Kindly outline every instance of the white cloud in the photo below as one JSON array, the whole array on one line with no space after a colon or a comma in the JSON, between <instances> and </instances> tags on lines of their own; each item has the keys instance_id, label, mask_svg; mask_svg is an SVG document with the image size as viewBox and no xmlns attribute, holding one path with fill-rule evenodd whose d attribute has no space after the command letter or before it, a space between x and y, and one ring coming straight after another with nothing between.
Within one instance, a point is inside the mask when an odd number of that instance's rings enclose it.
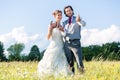
<instances>
[{"instance_id":1,"label":"white cloud","mask_svg":"<svg viewBox=\"0 0 120 80\"><path fill-rule=\"evenodd\" d=\"M39 35L37 34L30 36L28 36L26 32L24 30L24 26L16 28L15 28L10 32L6 34L0 35L0 40L4 42L9 42L9 40L13 40L17 42L25 43L25 44L33 40L35 40L39 38Z\"/></svg>"},{"instance_id":2,"label":"white cloud","mask_svg":"<svg viewBox=\"0 0 120 80\"><path fill-rule=\"evenodd\" d=\"M82 37L81 41L83 46L93 45L97 45L95 44L100 45L108 42L119 41L120 41L120 27L118 26L113 25L105 29L99 30L101 29L83 29L81 32Z\"/></svg>"},{"instance_id":3,"label":"white cloud","mask_svg":"<svg viewBox=\"0 0 120 80\"><path fill-rule=\"evenodd\" d=\"M6 49L11 45L17 43L15 42L20 42L25 44L25 51L22 53L29 53L30 50L33 45L37 45L40 49L40 51L45 50L43 49L47 48L48 44L49 44L49 40L46 39L46 35L44 34L39 33L37 34L29 35L29 33L26 33L24 26L20 27L17 27L12 30L8 33L4 34L0 34L0 41L2 41L3 42ZM102 29L102 30L95 28L97 29L87 29L87 26L85 30L83 27L83 30L81 32L82 37L81 40L82 46L85 46L97 44L100 45L107 42L120 41L120 27L118 26L113 25L105 29Z\"/></svg>"},{"instance_id":4,"label":"white cloud","mask_svg":"<svg viewBox=\"0 0 120 80\"><path fill-rule=\"evenodd\" d=\"M37 46L41 49L44 48L47 44L47 42L45 38L45 35L40 33L40 34L27 35L30 33L26 33L25 28L24 26L20 26L22 27L17 27L12 30L11 32L4 34L0 34L0 41L4 43L5 48L7 48L11 45L17 43L15 42L20 43L24 43L25 45L25 50L26 48L25 53L28 53L29 52L28 49L30 50L30 49L34 44L39 45Z\"/></svg>"}]
</instances>

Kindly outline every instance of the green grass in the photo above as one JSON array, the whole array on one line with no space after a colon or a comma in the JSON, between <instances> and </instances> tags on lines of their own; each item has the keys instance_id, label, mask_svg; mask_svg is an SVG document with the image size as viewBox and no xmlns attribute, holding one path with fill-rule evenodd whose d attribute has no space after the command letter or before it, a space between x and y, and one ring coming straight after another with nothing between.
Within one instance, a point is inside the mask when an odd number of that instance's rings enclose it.
<instances>
[{"instance_id":1,"label":"green grass","mask_svg":"<svg viewBox=\"0 0 120 80\"><path fill-rule=\"evenodd\" d=\"M86 70L84 74L79 74L76 70L76 74L72 77L68 76L69 77L56 77L58 78L53 77L53 76L40 79L36 73L37 69L38 62L0 62L0 80L120 80L120 62L118 61L111 61L113 62L107 61L92 61L88 62L84 61L84 63Z\"/></svg>"}]
</instances>

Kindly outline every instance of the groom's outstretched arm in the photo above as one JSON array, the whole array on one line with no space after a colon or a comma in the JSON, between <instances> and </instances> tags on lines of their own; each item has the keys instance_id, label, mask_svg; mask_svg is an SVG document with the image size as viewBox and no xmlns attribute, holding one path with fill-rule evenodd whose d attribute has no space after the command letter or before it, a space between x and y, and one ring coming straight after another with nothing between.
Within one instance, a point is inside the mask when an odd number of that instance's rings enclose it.
<instances>
[{"instance_id":1,"label":"groom's outstretched arm","mask_svg":"<svg viewBox=\"0 0 120 80\"><path fill-rule=\"evenodd\" d=\"M76 18L76 23L77 21L78 25L83 27L86 26L86 22L80 18L80 16L79 14Z\"/></svg>"}]
</instances>

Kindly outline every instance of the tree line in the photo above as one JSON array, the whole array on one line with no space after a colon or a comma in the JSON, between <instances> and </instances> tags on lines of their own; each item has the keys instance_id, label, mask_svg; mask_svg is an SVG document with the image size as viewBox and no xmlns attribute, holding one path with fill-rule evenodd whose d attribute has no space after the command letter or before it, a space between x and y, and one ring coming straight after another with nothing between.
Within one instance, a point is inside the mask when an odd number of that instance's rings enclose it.
<instances>
[{"instance_id":1,"label":"tree line","mask_svg":"<svg viewBox=\"0 0 120 80\"><path fill-rule=\"evenodd\" d=\"M86 47L82 47L83 53L83 57L86 61L95 60L103 60L103 61L107 60L111 61L115 60L119 61L120 59L120 42L112 42L110 43L102 44L101 46L99 45L91 45Z\"/></svg>"},{"instance_id":2,"label":"tree line","mask_svg":"<svg viewBox=\"0 0 120 80\"><path fill-rule=\"evenodd\" d=\"M99 45L92 45L84 47L82 47L83 57L83 59L87 61L96 60L120 60L120 42L112 42L110 43L102 44L101 46ZM3 61L40 61L42 58L44 54L44 50L45 51L44 49L41 53L37 45L33 45L31 48L29 53L27 54L29 55L23 54L22 53L23 49L24 51L25 45L22 43L16 43L10 46L7 50L8 54L9 53L7 58L4 53L5 52L4 45L0 40L0 62Z\"/></svg>"},{"instance_id":3,"label":"tree line","mask_svg":"<svg viewBox=\"0 0 120 80\"><path fill-rule=\"evenodd\" d=\"M5 51L4 46L2 42L0 42L0 61L40 61L43 55L43 52L40 52L40 51L37 45L33 45L31 48L29 53L28 54L28 55L24 54L26 53L22 54L23 49L24 51L25 45L22 43L16 43L10 46L7 50L8 53L6 57L4 53Z\"/></svg>"}]
</instances>

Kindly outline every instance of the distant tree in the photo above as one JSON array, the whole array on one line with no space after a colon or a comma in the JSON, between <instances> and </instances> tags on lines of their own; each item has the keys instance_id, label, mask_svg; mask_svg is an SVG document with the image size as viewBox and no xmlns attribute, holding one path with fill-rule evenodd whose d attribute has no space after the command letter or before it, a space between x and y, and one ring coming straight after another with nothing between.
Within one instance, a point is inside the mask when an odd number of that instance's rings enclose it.
<instances>
[{"instance_id":1,"label":"distant tree","mask_svg":"<svg viewBox=\"0 0 120 80\"><path fill-rule=\"evenodd\" d=\"M104 60L102 61L107 60L120 60L120 42L111 42L113 43L108 43L101 45L103 46L95 45L91 45L86 47L82 47L83 57L86 61L89 61L93 59L94 60Z\"/></svg>"},{"instance_id":2,"label":"distant tree","mask_svg":"<svg viewBox=\"0 0 120 80\"><path fill-rule=\"evenodd\" d=\"M82 47L83 57L86 61L89 61L96 58L99 53L102 52L101 47L102 46L96 45L91 45L87 47Z\"/></svg>"},{"instance_id":3,"label":"distant tree","mask_svg":"<svg viewBox=\"0 0 120 80\"><path fill-rule=\"evenodd\" d=\"M84 60L89 61L92 59L93 55L92 53L91 55L91 51L90 53L91 49L88 45L88 47L82 47L82 51Z\"/></svg>"},{"instance_id":4,"label":"distant tree","mask_svg":"<svg viewBox=\"0 0 120 80\"><path fill-rule=\"evenodd\" d=\"M107 58L109 60L120 60L120 51L119 53L120 49L118 45L120 44L120 43L114 42L113 41L110 45L110 49L109 54Z\"/></svg>"},{"instance_id":5,"label":"distant tree","mask_svg":"<svg viewBox=\"0 0 120 80\"><path fill-rule=\"evenodd\" d=\"M23 54L21 57L21 61L26 62L24 61L28 61L28 55Z\"/></svg>"},{"instance_id":6,"label":"distant tree","mask_svg":"<svg viewBox=\"0 0 120 80\"><path fill-rule=\"evenodd\" d=\"M28 60L33 61L34 60L35 61L39 61L41 58L41 54L38 47L36 46L38 45L33 45L28 56Z\"/></svg>"},{"instance_id":7,"label":"distant tree","mask_svg":"<svg viewBox=\"0 0 120 80\"><path fill-rule=\"evenodd\" d=\"M119 47L120 43L118 42L119 43L115 42L111 42L113 43L107 43L102 45L102 51L98 56L98 60L102 59L103 60L120 60L120 48Z\"/></svg>"},{"instance_id":8,"label":"distant tree","mask_svg":"<svg viewBox=\"0 0 120 80\"><path fill-rule=\"evenodd\" d=\"M21 52L24 50L25 46L23 43L15 43L15 44L10 46L7 50L10 54L8 58L10 61L20 61L21 59Z\"/></svg>"},{"instance_id":9,"label":"distant tree","mask_svg":"<svg viewBox=\"0 0 120 80\"><path fill-rule=\"evenodd\" d=\"M2 42L0 40L0 61L6 61L6 58L4 54L4 46Z\"/></svg>"}]
</instances>

